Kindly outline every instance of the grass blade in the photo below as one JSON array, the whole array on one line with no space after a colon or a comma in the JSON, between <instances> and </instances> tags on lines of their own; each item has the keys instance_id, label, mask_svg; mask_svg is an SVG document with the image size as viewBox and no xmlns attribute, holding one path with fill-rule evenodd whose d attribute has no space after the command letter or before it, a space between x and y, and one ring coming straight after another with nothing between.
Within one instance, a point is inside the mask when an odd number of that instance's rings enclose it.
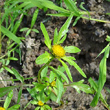
<instances>
[{"instance_id":1,"label":"grass blade","mask_svg":"<svg viewBox=\"0 0 110 110\"><path fill-rule=\"evenodd\" d=\"M15 35L7 29L5 27L1 26L1 32L14 41L19 44L21 43L21 40Z\"/></svg>"}]
</instances>

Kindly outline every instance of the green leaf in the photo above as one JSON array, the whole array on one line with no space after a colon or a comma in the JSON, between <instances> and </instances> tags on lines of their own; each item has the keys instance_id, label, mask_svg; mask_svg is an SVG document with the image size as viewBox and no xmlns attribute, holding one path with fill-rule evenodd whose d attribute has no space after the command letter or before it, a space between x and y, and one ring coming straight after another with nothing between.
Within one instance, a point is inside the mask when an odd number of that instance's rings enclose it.
<instances>
[{"instance_id":1,"label":"green leaf","mask_svg":"<svg viewBox=\"0 0 110 110\"><path fill-rule=\"evenodd\" d=\"M23 31L26 31L30 28L25 27L25 28L20 29L21 33Z\"/></svg>"},{"instance_id":2,"label":"green leaf","mask_svg":"<svg viewBox=\"0 0 110 110\"><path fill-rule=\"evenodd\" d=\"M31 30L30 28L26 33L26 37L27 36L30 34Z\"/></svg>"},{"instance_id":3,"label":"green leaf","mask_svg":"<svg viewBox=\"0 0 110 110\"><path fill-rule=\"evenodd\" d=\"M48 67L54 72L57 73L57 77L59 75L68 83L69 83L68 79L65 74L61 71L56 69L51 66Z\"/></svg>"},{"instance_id":4,"label":"green leaf","mask_svg":"<svg viewBox=\"0 0 110 110\"><path fill-rule=\"evenodd\" d=\"M36 105L37 105L38 101L34 100L33 101L32 99L31 104Z\"/></svg>"},{"instance_id":5,"label":"green leaf","mask_svg":"<svg viewBox=\"0 0 110 110\"><path fill-rule=\"evenodd\" d=\"M42 79L47 76L48 68L48 66L46 66L41 72L41 77Z\"/></svg>"},{"instance_id":6,"label":"green leaf","mask_svg":"<svg viewBox=\"0 0 110 110\"><path fill-rule=\"evenodd\" d=\"M67 35L65 33L65 36L60 40L58 44L60 44L64 42L66 38Z\"/></svg>"},{"instance_id":7,"label":"green leaf","mask_svg":"<svg viewBox=\"0 0 110 110\"><path fill-rule=\"evenodd\" d=\"M106 41L110 42L110 36L107 35Z\"/></svg>"},{"instance_id":8,"label":"green leaf","mask_svg":"<svg viewBox=\"0 0 110 110\"><path fill-rule=\"evenodd\" d=\"M8 108L10 103L13 96L13 90L11 90L8 95L6 99L5 98L4 108L7 109Z\"/></svg>"},{"instance_id":9,"label":"green leaf","mask_svg":"<svg viewBox=\"0 0 110 110\"><path fill-rule=\"evenodd\" d=\"M108 61L106 61L108 57L109 52L109 48L110 47L106 48L104 56L100 63L99 68L99 74L100 72L99 76L98 85L98 90L93 100L90 105L94 107L95 106L97 105L99 97L100 97L102 89L106 81L106 73L107 69L106 62Z\"/></svg>"},{"instance_id":10,"label":"green leaf","mask_svg":"<svg viewBox=\"0 0 110 110\"><path fill-rule=\"evenodd\" d=\"M62 57L62 59L63 59L69 63L70 65L74 66L81 75L86 78L86 75L85 74L79 66L72 60L67 57Z\"/></svg>"},{"instance_id":11,"label":"green leaf","mask_svg":"<svg viewBox=\"0 0 110 110\"><path fill-rule=\"evenodd\" d=\"M34 13L32 18L31 25L31 29L33 27L36 21L38 15L39 9L37 8Z\"/></svg>"},{"instance_id":12,"label":"green leaf","mask_svg":"<svg viewBox=\"0 0 110 110\"><path fill-rule=\"evenodd\" d=\"M21 98L22 92L23 87L21 85L18 95L17 103L19 103Z\"/></svg>"},{"instance_id":13,"label":"green leaf","mask_svg":"<svg viewBox=\"0 0 110 110\"><path fill-rule=\"evenodd\" d=\"M4 69L13 74L14 74L12 70L9 68L5 66Z\"/></svg>"},{"instance_id":14,"label":"green leaf","mask_svg":"<svg viewBox=\"0 0 110 110\"><path fill-rule=\"evenodd\" d=\"M72 13L68 18L64 24L61 28L59 32L58 41L59 42L62 37L68 32L68 28L71 22L73 15Z\"/></svg>"},{"instance_id":15,"label":"green leaf","mask_svg":"<svg viewBox=\"0 0 110 110\"><path fill-rule=\"evenodd\" d=\"M50 49L51 49L51 41L45 27L43 23L41 23L41 29L43 33L45 39L44 43L45 41L46 46Z\"/></svg>"},{"instance_id":16,"label":"green leaf","mask_svg":"<svg viewBox=\"0 0 110 110\"><path fill-rule=\"evenodd\" d=\"M64 67L69 78L72 83L73 81L70 70L69 69L67 65L66 66L66 62L65 64L61 59L58 59L62 64Z\"/></svg>"},{"instance_id":17,"label":"green leaf","mask_svg":"<svg viewBox=\"0 0 110 110\"><path fill-rule=\"evenodd\" d=\"M78 47L72 46L65 46L64 48L65 52L72 53L77 53L81 51Z\"/></svg>"},{"instance_id":18,"label":"green leaf","mask_svg":"<svg viewBox=\"0 0 110 110\"><path fill-rule=\"evenodd\" d=\"M45 51L45 53L44 53L38 57L37 57L36 61L35 59L36 64L40 64L47 63L51 58L50 54L49 53Z\"/></svg>"},{"instance_id":19,"label":"green leaf","mask_svg":"<svg viewBox=\"0 0 110 110\"><path fill-rule=\"evenodd\" d=\"M21 107L20 106L19 104L15 104L15 105L7 109L8 110L17 110Z\"/></svg>"},{"instance_id":20,"label":"green leaf","mask_svg":"<svg viewBox=\"0 0 110 110\"><path fill-rule=\"evenodd\" d=\"M16 77L16 78L22 82L23 84L24 80L24 79L19 73L16 69L12 68L13 73Z\"/></svg>"},{"instance_id":21,"label":"green leaf","mask_svg":"<svg viewBox=\"0 0 110 110\"><path fill-rule=\"evenodd\" d=\"M46 14L46 15L59 17L67 17L71 14L67 13L57 13L55 14Z\"/></svg>"},{"instance_id":22,"label":"green leaf","mask_svg":"<svg viewBox=\"0 0 110 110\"><path fill-rule=\"evenodd\" d=\"M80 12L76 5L76 2L71 0L64 0L64 2L68 9L72 12L74 12L75 15L78 16L81 14L78 12Z\"/></svg>"},{"instance_id":23,"label":"green leaf","mask_svg":"<svg viewBox=\"0 0 110 110\"><path fill-rule=\"evenodd\" d=\"M90 79L88 80L91 86L95 91L96 93L98 90L98 85L92 78L88 78ZM102 94L100 94L100 98L104 105L108 108L109 108L109 106L106 101L106 98L105 100ZM93 103L93 102L92 101L92 103Z\"/></svg>"},{"instance_id":24,"label":"green leaf","mask_svg":"<svg viewBox=\"0 0 110 110\"><path fill-rule=\"evenodd\" d=\"M2 97L7 94L7 93L13 89L19 87L17 86L9 86L11 87L6 87L0 88L0 97Z\"/></svg>"},{"instance_id":25,"label":"green leaf","mask_svg":"<svg viewBox=\"0 0 110 110\"><path fill-rule=\"evenodd\" d=\"M39 108L42 110L45 110L44 107Z\"/></svg>"},{"instance_id":26,"label":"green leaf","mask_svg":"<svg viewBox=\"0 0 110 110\"><path fill-rule=\"evenodd\" d=\"M54 35L53 44L55 45L57 43L58 37L58 33L57 28L55 28Z\"/></svg>"},{"instance_id":27,"label":"green leaf","mask_svg":"<svg viewBox=\"0 0 110 110\"><path fill-rule=\"evenodd\" d=\"M80 16L82 15L78 16L75 20L73 24L73 27L77 24L78 20L82 17Z\"/></svg>"},{"instance_id":28,"label":"green leaf","mask_svg":"<svg viewBox=\"0 0 110 110\"><path fill-rule=\"evenodd\" d=\"M96 58L100 56L101 54L105 52L105 50L109 47L109 43L98 55Z\"/></svg>"},{"instance_id":29,"label":"green leaf","mask_svg":"<svg viewBox=\"0 0 110 110\"><path fill-rule=\"evenodd\" d=\"M71 83L70 86L74 88L80 93L80 91L84 91L82 92L93 94L94 93L90 86L86 84L82 84L84 83L82 81L78 81L78 82Z\"/></svg>"},{"instance_id":30,"label":"green leaf","mask_svg":"<svg viewBox=\"0 0 110 110\"><path fill-rule=\"evenodd\" d=\"M65 59L76 60L74 57L70 56L63 56L65 57L61 57Z\"/></svg>"},{"instance_id":31,"label":"green leaf","mask_svg":"<svg viewBox=\"0 0 110 110\"><path fill-rule=\"evenodd\" d=\"M9 57L9 60L13 60L17 61L18 59L14 57Z\"/></svg>"},{"instance_id":32,"label":"green leaf","mask_svg":"<svg viewBox=\"0 0 110 110\"><path fill-rule=\"evenodd\" d=\"M56 100L57 102L57 98L56 95L52 92L51 91L50 95L49 95L51 100L55 102Z\"/></svg>"},{"instance_id":33,"label":"green leaf","mask_svg":"<svg viewBox=\"0 0 110 110\"><path fill-rule=\"evenodd\" d=\"M41 107L36 107L35 110L39 110L40 108Z\"/></svg>"},{"instance_id":34,"label":"green leaf","mask_svg":"<svg viewBox=\"0 0 110 110\"><path fill-rule=\"evenodd\" d=\"M42 8L44 7L55 10L60 11L67 13L68 11L62 8L55 5L52 1L47 0L43 1L45 0L31 0L32 3L39 7L43 7Z\"/></svg>"},{"instance_id":35,"label":"green leaf","mask_svg":"<svg viewBox=\"0 0 110 110\"><path fill-rule=\"evenodd\" d=\"M55 102L60 103L60 101L62 96L63 90L64 92L63 83L62 84L61 79L57 78L56 83L58 91L57 92L57 101Z\"/></svg>"},{"instance_id":36,"label":"green leaf","mask_svg":"<svg viewBox=\"0 0 110 110\"><path fill-rule=\"evenodd\" d=\"M37 33L38 33L40 32L36 29L33 29L31 30Z\"/></svg>"},{"instance_id":37,"label":"green leaf","mask_svg":"<svg viewBox=\"0 0 110 110\"><path fill-rule=\"evenodd\" d=\"M49 83L50 83L55 80L55 73L54 75L53 71L50 72Z\"/></svg>"},{"instance_id":38,"label":"green leaf","mask_svg":"<svg viewBox=\"0 0 110 110\"><path fill-rule=\"evenodd\" d=\"M19 42L21 42L19 38L7 29L5 27L1 26L1 32L14 41L19 44L21 43Z\"/></svg>"},{"instance_id":39,"label":"green leaf","mask_svg":"<svg viewBox=\"0 0 110 110\"><path fill-rule=\"evenodd\" d=\"M92 88L97 92L98 85L97 84L92 78L88 78L90 79L88 80Z\"/></svg>"},{"instance_id":40,"label":"green leaf","mask_svg":"<svg viewBox=\"0 0 110 110\"><path fill-rule=\"evenodd\" d=\"M24 15L22 14L21 13L20 19L17 21L16 22L13 28L13 33L16 34L17 30L19 27L22 21Z\"/></svg>"},{"instance_id":41,"label":"green leaf","mask_svg":"<svg viewBox=\"0 0 110 110\"><path fill-rule=\"evenodd\" d=\"M43 106L45 110L52 110L52 109L49 105L45 105Z\"/></svg>"}]
</instances>

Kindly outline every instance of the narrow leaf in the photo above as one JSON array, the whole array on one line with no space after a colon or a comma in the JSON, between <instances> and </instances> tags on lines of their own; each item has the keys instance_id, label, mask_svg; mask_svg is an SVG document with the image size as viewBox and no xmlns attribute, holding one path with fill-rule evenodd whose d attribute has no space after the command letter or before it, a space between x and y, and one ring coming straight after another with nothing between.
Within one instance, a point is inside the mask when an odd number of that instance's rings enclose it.
<instances>
[{"instance_id":1,"label":"narrow leaf","mask_svg":"<svg viewBox=\"0 0 110 110\"><path fill-rule=\"evenodd\" d=\"M73 15L72 13L68 18L64 24L61 28L59 32L58 43L60 39L68 32L68 28L71 22Z\"/></svg>"},{"instance_id":2,"label":"narrow leaf","mask_svg":"<svg viewBox=\"0 0 110 110\"><path fill-rule=\"evenodd\" d=\"M19 44L21 43L19 42L21 42L19 38L7 29L5 27L1 26L1 32L14 41Z\"/></svg>"},{"instance_id":3,"label":"narrow leaf","mask_svg":"<svg viewBox=\"0 0 110 110\"><path fill-rule=\"evenodd\" d=\"M99 74L100 72L99 76L98 85L98 90L93 100L90 105L94 107L95 106L97 105L99 98L101 94L102 89L106 81L106 70L107 72L106 61L108 57L109 49L108 47L105 51L104 57L103 58L100 63L99 68Z\"/></svg>"},{"instance_id":4,"label":"narrow leaf","mask_svg":"<svg viewBox=\"0 0 110 110\"><path fill-rule=\"evenodd\" d=\"M81 75L86 78L86 76L84 72L82 70L73 60L69 59L67 58L69 57L62 57L62 59L63 59L69 63L70 65L74 66Z\"/></svg>"},{"instance_id":5,"label":"narrow leaf","mask_svg":"<svg viewBox=\"0 0 110 110\"><path fill-rule=\"evenodd\" d=\"M17 79L21 81L23 84L24 80L24 79L19 73L16 69L12 68L12 70Z\"/></svg>"},{"instance_id":6,"label":"narrow leaf","mask_svg":"<svg viewBox=\"0 0 110 110\"><path fill-rule=\"evenodd\" d=\"M53 42L54 46L57 42L58 38L58 34L57 27L54 32L54 37Z\"/></svg>"},{"instance_id":7,"label":"narrow leaf","mask_svg":"<svg viewBox=\"0 0 110 110\"><path fill-rule=\"evenodd\" d=\"M4 108L7 109L10 103L13 96L13 90L11 90L8 95L6 99L4 104Z\"/></svg>"},{"instance_id":8,"label":"narrow leaf","mask_svg":"<svg viewBox=\"0 0 110 110\"><path fill-rule=\"evenodd\" d=\"M13 74L14 74L12 70L9 68L5 66L4 69Z\"/></svg>"},{"instance_id":9,"label":"narrow leaf","mask_svg":"<svg viewBox=\"0 0 110 110\"><path fill-rule=\"evenodd\" d=\"M24 31L28 30L30 28L25 27L25 28L20 29L21 32Z\"/></svg>"},{"instance_id":10,"label":"narrow leaf","mask_svg":"<svg viewBox=\"0 0 110 110\"><path fill-rule=\"evenodd\" d=\"M48 48L51 49L51 41L45 27L43 23L41 23L41 29L45 38L45 43Z\"/></svg>"},{"instance_id":11,"label":"narrow leaf","mask_svg":"<svg viewBox=\"0 0 110 110\"><path fill-rule=\"evenodd\" d=\"M64 67L69 78L72 83L73 81L70 70L69 69L67 65L66 66L66 62L65 64L61 59L58 59L62 64Z\"/></svg>"},{"instance_id":12,"label":"narrow leaf","mask_svg":"<svg viewBox=\"0 0 110 110\"><path fill-rule=\"evenodd\" d=\"M22 88L21 86L18 94L17 104L18 103L19 103L21 98L22 92Z\"/></svg>"},{"instance_id":13,"label":"narrow leaf","mask_svg":"<svg viewBox=\"0 0 110 110\"><path fill-rule=\"evenodd\" d=\"M33 27L36 21L38 15L39 9L37 8L34 13L34 14L32 18L31 25L31 29Z\"/></svg>"},{"instance_id":14,"label":"narrow leaf","mask_svg":"<svg viewBox=\"0 0 110 110\"><path fill-rule=\"evenodd\" d=\"M69 83L68 79L65 74L61 71L56 69L51 66L48 67L54 72L61 76L67 83Z\"/></svg>"},{"instance_id":15,"label":"narrow leaf","mask_svg":"<svg viewBox=\"0 0 110 110\"><path fill-rule=\"evenodd\" d=\"M57 78L56 83L58 91L57 94L57 101L55 102L60 103L60 101L62 96L63 90L64 92L63 83L62 84L61 79Z\"/></svg>"}]
</instances>

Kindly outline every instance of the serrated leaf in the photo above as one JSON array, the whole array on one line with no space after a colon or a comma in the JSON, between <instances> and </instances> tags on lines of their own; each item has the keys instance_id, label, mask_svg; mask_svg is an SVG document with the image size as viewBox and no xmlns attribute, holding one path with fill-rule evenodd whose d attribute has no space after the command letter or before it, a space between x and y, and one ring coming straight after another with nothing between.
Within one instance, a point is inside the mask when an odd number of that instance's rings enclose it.
<instances>
[{"instance_id":1,"label":"serrated leaf","mask_svg":"<svg viewBox=\"0 0 110 110\"><path fill-rule=\"evenodd\" d=\"M62 59L63 59L69 63L70 65L74 66L81 75L86 78L86 75L85 74L79 66L72 60L67 57L62 57Z\"/></svg>"},{"instance_id":2,"label":"serrated leaf","mask_svg":"<svg viewBox=\"0 0 110 110\"><path fill-rule=\"evenodd\" d=\"M72 46L65 46L64 48L65 52L72 53L77 53L81 51L78 47Z\"/></svg>"},{"instance_id":3,"label":"serrated leaf","mask_svg":"<svg viewBox=\"0 0 110 110\"><path fill-rule=\"evenodd\" d=\"M50 54L47 52L44 53L38 57L37 57L36 61L35 59L36 64L40 64L47 63L51 58Z\"/></svg>"},{"instance_id":4,"label":"serrated leaf","mask_svg":"<svg viewBox=\"0 0 110 110\"><path fill-rule=\"evenodd\" d=\"M51 48L51 41L45 27L43 23L42 22L40 26L44 36L45 40L46 41L44 41L46 45L50 50Z\"/></svg>"},{"instance_id":5,"label":"serrated leaf","mask_svg":"<svg viewBox=\"0 0 110 110\"><path fill-rule=\"evenodd\" d=\"M65 64L61 59L58 60L61 62L65 69L68 76L71 82L72 81L73 82L72 76L70 71L67 65L66 66L66 62Z\"/></svg>"},{"instance_id":6,"label":"serrated leaf","mask_svg":"<svg viewBox=\"0 0 110 110\"><path fill-rule=\"evenodd\" d=\"M57 101L55 102L60 103L60 101L62 96L63 90L64 92L63 83L62 84L61 79L57 78L56 83L58 91L57 92Z\"/></svg>"}]
</instances>

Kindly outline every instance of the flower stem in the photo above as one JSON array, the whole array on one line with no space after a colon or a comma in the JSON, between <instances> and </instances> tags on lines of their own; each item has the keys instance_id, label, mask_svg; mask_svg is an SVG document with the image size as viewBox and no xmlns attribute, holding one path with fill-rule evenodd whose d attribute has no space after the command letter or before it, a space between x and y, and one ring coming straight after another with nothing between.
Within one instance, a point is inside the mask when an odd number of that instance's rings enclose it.
<instances>
[{"instance_id":1,"label":"flower stem","mask_svg":"<svg viewBox=\"0 0 110 110\"><path fill-rule=\"evenodd\" d=\"M42 67L41 67L38 73L38 82L41 83L41 78L40 78L42 70L47 66L48 66L50 62L55 58L53 57Z\"/></svg>"}]
</instances>

